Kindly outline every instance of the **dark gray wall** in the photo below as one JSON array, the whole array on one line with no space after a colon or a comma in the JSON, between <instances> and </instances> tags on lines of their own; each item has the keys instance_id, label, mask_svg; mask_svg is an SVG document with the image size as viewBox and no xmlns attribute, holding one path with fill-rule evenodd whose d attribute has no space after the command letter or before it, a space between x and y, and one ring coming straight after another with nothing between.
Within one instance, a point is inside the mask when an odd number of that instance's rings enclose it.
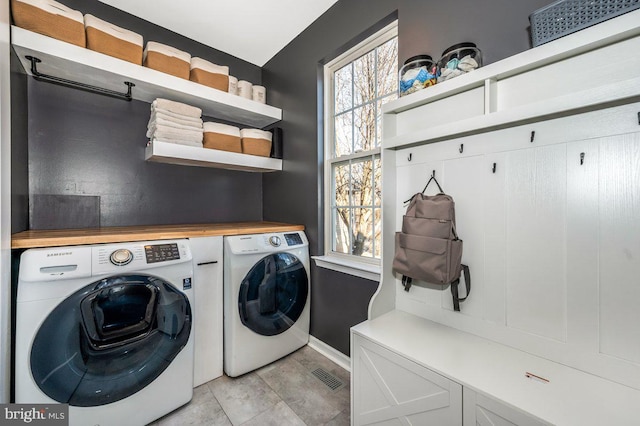
<instances>
[{"instance_id":1,"label":"dark gray wall","mask_svg":"<svg viewBox=\"0 0 640 426\"><path fill-rule=\"evenodd\" d=\"M120 11L95 0L59 0L64 4L142 34L145 39L166 43L216 63L230 65L232 75L257 83L262 82L268 89L269 103L283 109L284 149L284 172L265 175L149 163L143 162L144 130L148 117L148 104L137 102L130 103L28 80L12 80L21 92L28 86L28 139L24 137L26 118L22 114L13 145L26 142L28 154L20 144L13 157L21 164L13 170L14 201L13 232L27 225L26 188L29 194L85 195L101 197L101 222L103 226L263 219L305 224L313 255L323 253L322 204L322 125L320 64L348 48L391 15L398 13L400 62L415 54L428 53L437 58L446 47L461 41L475 41L483 52L486 65L529 48L528 15L550 0L515 2L509 0L460 0L453 2L438 2L430 0L341 0L287 46L262 69ZM377 283L312 267L312 334L346 354L349 349L348 327L365 319L368 303ZM27 111L25 104L13 111ZM28 173L22 165L28 160Z\"/></svg>"},{"instance_id":2,"label":"dark gray wall","mask_svg":"<svg viewBox=\"0 0 640 426\"><path fill-rule=\"evenodd\" d=\"M27 78L17 57L12 50L10 59L11 63L11 232L15 233L28 229L28 137Z\"/></svg>"},{"instance_id":3,"label":"dark gray wall","mask_svg":"<svg viewBox=\"0 0 640 426\"><path fill-rule=\"evenodd\" d=\"M21 158L15 165L15 215L16 231L24 225L29 214L30 228L83 227L94 222L90 218L74 218L74 222L65 221L65 210L88 211L86 215L99 214L100 226L117 226L262 220L262 175L254 173L144 162L145 134L150 112L148 103L137 101L129 102L33 80L30 76L27 80L28 94L28 136L28 155L28 191L31 207L30 214L24 208L24 152L19 153ZM142 34L146 42L152 40L165 43L216 63L229 65L232 75L257 83L261 81L261 68L186 38L94 0L61 0L63 4ZM99 196L99 213L89 208L97 198ZM58 196L44 198L41 194ZM18 136L14 144L25 137Z\"/></svg>"},{"instance_id":4,"label":"dark gray wall","mask_svg":"<svg viewBox=\"0 0 640 426\"><path fill-rule=\"evenodd\" d=\"M549 0L529 0L525 2L508 0L459 0L447 2L430 0L340 0L263 67L263 84L267 87L270 103L283 109L284 153L284 172L264 176L264 219L305 224L312 254L322 254L324 233L322 222L322 98L320 65L330 60L354 44L396 12L399 24L399 63L411 56L426 53L436 58L449 46L464 41L474 41L483 52L485 65L529 49L528 17L533 11L549 3ZM366 308L377 284L348 275L326 271L312 266L312 305L311 334L347 354L349 350L349 327L366 319Z\"/></svg>"}]
</instances>

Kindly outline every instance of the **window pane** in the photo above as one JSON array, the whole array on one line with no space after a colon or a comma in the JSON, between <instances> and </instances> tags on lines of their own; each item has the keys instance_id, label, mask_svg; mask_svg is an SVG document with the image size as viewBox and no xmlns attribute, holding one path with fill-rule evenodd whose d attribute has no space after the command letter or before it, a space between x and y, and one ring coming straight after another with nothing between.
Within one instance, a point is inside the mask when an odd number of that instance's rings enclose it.
<instances>
[{"instance_id":1,"label":"window pane","mask_svg":"<svg viewBox=\"0 0 640 426\"><path fill-rule=\"evenodd\" d=\"M375 118L375 104L371 103L354 110L354 152L364 151L369 150L374 148L375 140L376 121Z\"/></svg>"},{"instance_id":2,"label":"window pane","mask_svg":"<svg viewBox=\"0 0 640 426\"><path fill-rule=\"evenodd\" d=\"M350 214L350 209L332 209L333 213L334 232L333 241L333 251L341 253L351 253L351 243L350 239L351 235L351 227L350 223L351 219Z\"/></svg>"},{"instance_id":3,"label":"window pane","mask_svg":"<svg viewBox=\"0 0 640 426\"><path fill-rule=\"evenodd\" d=\"M373 165L371 157L360 160L353 160L351 172L352 186L352 206L371 206L373 202L373 195L374 191L372 178L373 170Z\"/></svg>"},{"instance_id":4,"label":"window pane","mask_svg":"<svg viewBox=\"0 0 640 426\"><path fill-rule=\"evenodd\" d=\"M381 206L381 178L382 174L381 161L379 155L376 155L374 162L374 204L377 206Z\"/></svg>"},{"instance_id":5,"label":"window pane","mask_svg":"<svg viewBox=\"0 0 640 426\"><path fill-rule=\"evenodd\" d=\"M354 211L354 232L353 239L352 254L365 257L373 257L373 208L356 208Z\"/></svg>"},{"instance_id":6,"label":"window pane","mask_svg":"<svg viewBox=\"0 0 640 426\"><path fill-rule=\"evenodd\" d=\"M392 93L397 93L398 77L398 66L397 57L398 49L397 38L390 40L376 49L377 59L377 82L378 86L377 95L379 97Z\"/></svg>"},{"instance_id":7,"label":"window pane","mask_svg":"<svg viewBox=\"0 0 640 426\"><path fill-rule=\"evenodd\" d=\"M336 117L334 121L335 131L335 138L334 153L335 157L351 154L352 152L352 137L353 125L352 112L350 111Z\"/></svg>"},{"instance_id":8,"label":"window pane","mask_svg":"<svg viewBox=\"0 0 640 426\"><path fill-rule=\"evenodd\" d=\"M339 113L351 108L352 106L352 64L350 64L335 72L334 84L335 104L335 114Z\"/></svg>"},{"instance_id":9,"label":"window pane","mask_svg":"<svg viewBox=\"0 0 640 426\"><path fill-rule=\"evenodd\" d=\"M351 56L349 64L337 70L333 69L333 87L328 87L328 91L333 90L333 98L329 103L333 109L327 113L328 124L333 126L333 140L328 142L328 155L332 157L326 170L332 176L327 199L330 228L327 232L331 239L329 246L335 252L370 258L381 258L381 182L382 172L380 155L362 154L380 147L382 137L382 105L397 98L398 74L397 52L398 53L397 37L387 41L360 57ZM338 158L349 155L349 161Z\"/></svg>"},{"instance_id":10,"label":"window pane","mask_svg":"<svg viewBox=\"0 0 640 426\"><path fill-rule=\"evenodd\" d=\"M353 62L354 97L354 106L360 105L368 101L375 99L376 94L375 51L372 51Z\"/></svg>"},{"instance_id":11,"label":"window pane","mask_svg":"<svg viewBox=\"0 0 640 426\"><path fill-rule=\"evenodd\" d=\"M349 162L335 163L333 169L333 199L333 203L332 207L350 206L349 190L349 181L350 177L349 172Z\"/></svg>"}]
</instances>

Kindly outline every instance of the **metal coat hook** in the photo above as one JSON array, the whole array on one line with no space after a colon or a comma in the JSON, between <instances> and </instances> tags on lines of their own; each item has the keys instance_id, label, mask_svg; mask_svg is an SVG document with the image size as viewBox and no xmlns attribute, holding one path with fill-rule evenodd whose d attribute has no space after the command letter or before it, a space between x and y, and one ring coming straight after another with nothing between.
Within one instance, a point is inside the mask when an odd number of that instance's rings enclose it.
<instances>
[{"instance_id":1,"label":"metal coat hook","mask_svg":"<svg viewBox=\"0 0 640 426\"><path fill-rule=\"evenodd\" d=\"M584 163L585 154L586 153L582 152L580 154L580 165L583 165Z\"/></svg>"},{"instance_id":2,"label":"metal coat hook","mask_svg":"<svg viewBox=\"0 0 640 426\"><path fill-rule=\"evenodd\" d=\"M496 174L494 173L496 173L497 164L494 162L492 166L492 173Z\"/></svg>"},{"instance_id":3,"label":"metal coat hook","mask_svg":"<svg viewBox=\"0 0 640 426\"><path fill-rule=\"evenodd\" d=\"M433 170L431 175L428 181L423 189L420 193L424 194L429 185L432 181L436 184L441 194L445 193L444 192L435 177L435 170ZM404 201L404 205L410 202L413 198L415 195L414 193L414 196L413 196L407 200Z\"/></svg>"},{"instance_id":4,"label":"metal coat hook","mask_svg":"<svg viewBox=\"0 0 640 426\"><path fill-rule=\"evenodd\" d=\"M535 136L535 131L531 131L530 141L531 143L534 142Z\"/></svg>"},{"instance_id":5,"label":"metal coat hook","mask_svg":"<svg viewBox=\"0 0 640 426\"><path fill-rule=\"evenodd\" d=\"M459 151L459 153L463 153L464 148L464 144L460 144Z\"/></svg>"},{"instance_id":6,"label":"metal coat hook","mask_svg":"<svg viewBox=\"0 0 640 426\"><path fill-rule=\"evenodd\" d=\"M412 153L409 153L408 158L409 163L411 160L412 162Z\"/></svg>"}]
</instances>

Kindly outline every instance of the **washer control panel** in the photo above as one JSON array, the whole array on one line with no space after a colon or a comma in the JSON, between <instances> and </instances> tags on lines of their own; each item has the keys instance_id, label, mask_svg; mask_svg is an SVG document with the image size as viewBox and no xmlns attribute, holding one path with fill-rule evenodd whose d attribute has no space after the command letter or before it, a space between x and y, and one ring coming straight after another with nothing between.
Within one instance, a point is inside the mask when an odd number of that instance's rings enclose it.
<instances>
[{"instance_id":1,"label":"washer control panel","mask_svg":"<svg viewBox=\"0 0 640 426\"><path fill-rule=\"evenodd\" d=\"M154 263L167 261L172 260L180 259L180 255L177 243L170 243L168 244L164 244L146 245L144 246L147 263Z\"/></svg>"},{"instance_id":2,"label":"washer control panel","mask_svg":"<svg viewBox=\"0 0 640 426\"><path fill-rule=\"evenodd\" d=\"M159 240L106 244L98 244L90 246L91 262L90 272L94 275L111 273L115 272L120 273L128 271L144 270L151 268L162 268L170 265L192 261L192 257L188 240L182 239L180 240Z\"/></svg>"}]
</instances>

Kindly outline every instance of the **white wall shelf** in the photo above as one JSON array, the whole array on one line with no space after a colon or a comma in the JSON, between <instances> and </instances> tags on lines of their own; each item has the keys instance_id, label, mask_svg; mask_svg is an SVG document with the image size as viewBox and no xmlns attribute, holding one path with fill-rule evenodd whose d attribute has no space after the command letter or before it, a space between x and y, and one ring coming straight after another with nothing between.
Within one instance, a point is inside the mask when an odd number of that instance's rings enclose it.
<instances>
[{"instance_id":1,"label":"white wall shelf","mask_svg":"<svg viewBox=\"0 0 640 426\"><path fill-rule=\"evenodd\" d=\"M382 148L397 149L530 123L610 106L634 102L640 99L640 79L635 71L640 65L640 60L630 53L640 48L640 9L486 66L469 73L390 102L383 106L385 135ZM612 60L610 55L624 57L624 67Z\"/></svg>"},{"instance_id":2,"label":"white wall shelf","mask_svg":"<svg viewBox=\"0 0 640 426\"><path fill-rule=\"evenodd\" d=\"M282 120L282 111L278 108L234 95L148 68L105 55L97 52L13 26L11 34L13 47L27 74L31 75L31 62L24 57L30 55L42 60L38 65L38 72L120 92L126 92L125 80L135 84L132 93L133 99L150 102L159 97L165 98L199 107L203 110L203 115L259 128L264 127Z\"/></svg>"},{"instance_id":3,"label":"white wall shelf","mask_svg":"<svg viewBox=\"0 0 640 426\"><path fill-rule=\"evenodd\" d=\"M145 158L148 161L181 165L206 167L255 172L269 172L282 170L282 160L273 158L244 154L211 149L188 146L154 140L146 147Z\"/></svg>"}]
</instances>

